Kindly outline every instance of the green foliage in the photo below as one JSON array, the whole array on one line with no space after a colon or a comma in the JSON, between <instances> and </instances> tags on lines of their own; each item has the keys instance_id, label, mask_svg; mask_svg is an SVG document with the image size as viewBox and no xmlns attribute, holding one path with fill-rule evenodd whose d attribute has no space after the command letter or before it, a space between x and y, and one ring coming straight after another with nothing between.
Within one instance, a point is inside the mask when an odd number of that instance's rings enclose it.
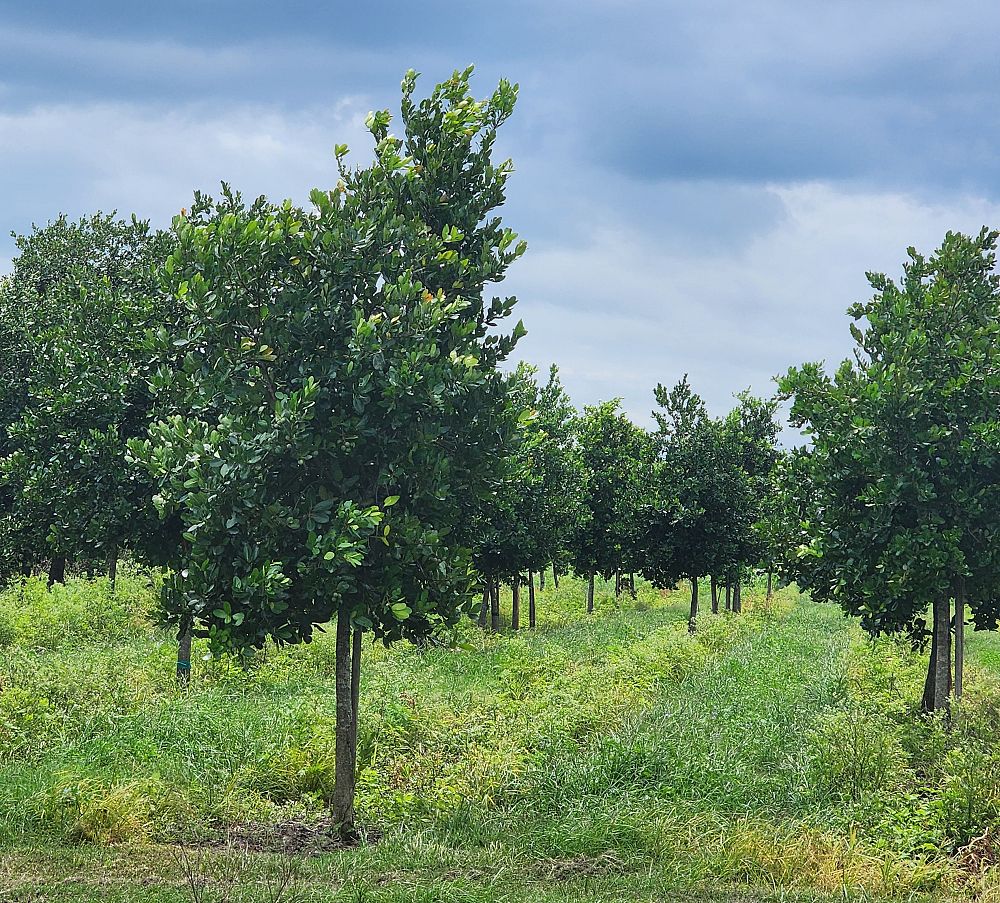
<instances>
[{"instance_id":1,"label":"green foliage","mask_svg":"<svg viewBox=\"0 0 1000 903\"><path fill-rule=\"evenodd\" d=\"M519 412L517 428L509 453L501 465L504 476L492 497L477 501L477 508L463 520L476 554L476 568L484 575L509 581L526 570L538 572L551 563L566 563L573 537L588 517L583 498L584 477L580 450L576 441L578 416L559 380L556 366L551 366L547 383L540 387L536 381L537 369L521 363L507 382L513 412Z\"/></svg>"},{"instance_id":2,"label":"green foliage","mask_svg":"<svg viewBox=\"0 0 1000 903\"><path fill-rule=\"evenodd\" d=\"M723 421L710 418L701 397L694 393L686 377L669 391L662 384L654 390L659 409L652 413L660 426L654 438L658 456L652 470L652 501L645 530L643 564L646 575L660 586L671 586L681 579L712 575L729 579L736 578L744 566L762 559L760 535L776 459L775 402L758 400L746 392L738 396L740 404Z\"/></svg>"},{"instance_id":3,"label":"green foliage","mask_svg":"<svg viewBox=\"0 0 1000 903\"><path fill-rule=\"evenodd\" d=\"M467 69L416 102L414 72L403 79L402 138L390 136L388 112L373 113L367 122L375 142L375 163L348 171L334 191L313 191L311 211L261 200L249 205L227 191L219 203L199 196L189 216L175 219L177 247L165 265L167 283L183 309L178 331L160 334L161 364L153 380L167 408L182 412L152 425L149 441L132 447L160 484L159 507L182 518L185 544L171 583L174 611L195 617L218 647L260 647L270 636L282 643L306 640L338 610L386 642L403 637L420 638L452 625L472 605L470 555L450 534L461 518L461 499L488 493L508 438L509 407L497 369L524 330L519 323L508 336L492 332L513 309L514 298L484 300L485 286L499 281L525 246L490 213L502 204L512 164L491 162L497 131L512 112L517 89L505 81L484 101L471 97Z\"/></svg>"},{"instance_id":4,"label":"green foliage","mask_svg":"<svg viewBox=\"0 0 1000 903\"><path fill-rule=\"evenodd\" d=\"M851 307L852 333L858 346L855 361L845 361L831 378L813 363L790 371L781 381L782 392L793 399L792 422L805 429L813 446L800 462L808 471L804 546L798 559L797 578L819 600L835 600L873 633L905 631L920 641L926 633L924 614L928 601L954 593L958 580L966 579L973 616L983 626L996 626L997 522L1000 457L997 452L996 412L1000 403L1000 373L995 354L996 321L1000 315L1000 278L994 273L997 234L984 229L977 237L949 233L940 249L928 258L911 249L900 284L879 273L869 275L875 294L871 301Z\"/></svg>"},{"instance_id":5,"label":"green foliage","mask_svg":"<svg viewBox=\"0 0 1000 903\"><path fill-rule=\"evenodd\" d=\"M617 571L639 571L641 520L648 490L648 473L652 452L649 436L619 411L618 399L586 408L578 428L578 442L584 477L584 507L588 514L578 522L573 544L573 568L582 575L599 574L607 578Z\"/></svg>"},{"instance_id":6,"label":"green foliage","mask_svg":"<svg viewBox=\"0 0 1000 903\"><path fill-rule=\"evenodd\" d=\"M894 725L880 713L866 707L841 709L836 711L819 725L812 736L810 757L813 770L812 778L828 794L854 802L869 801L885 791L895 789L900 782L904 759L902 744Z\"/></svg>"},{"instance_id":7,"label":"green foliage","mask_svg":"<svg viewBox=\"0 0 1000 903\"><path fill-rule=\"evenodd\" d=\"M155 555L163 541L151 503L149 478L126 459L126 440L145 434L151 404L145 383L144 332L165 322L170 302L157 291L153 268L167 253L169 238L135 219L123 221L99 214L72 224L64 217L17 240L18 252L13 272L0 286L0 568L5 575L25 570L49 558L64 557L106 561L127 550Z\"/></svg>"}]
</instances>

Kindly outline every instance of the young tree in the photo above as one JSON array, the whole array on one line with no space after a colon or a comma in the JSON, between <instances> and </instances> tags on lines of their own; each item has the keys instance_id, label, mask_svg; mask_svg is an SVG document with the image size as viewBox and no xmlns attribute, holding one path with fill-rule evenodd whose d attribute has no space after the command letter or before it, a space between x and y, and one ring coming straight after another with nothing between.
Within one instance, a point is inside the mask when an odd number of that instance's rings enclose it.
<instances>
[{"instance_id":1,"label":"young tree","mask_svg":"<svg viewBox=\"0 0 1000 903\"><path fill-rule=\"evenodd\" d=\"M595 575L602 575L606 580L636 559L640 540L641 514L645 506L651 455L649 435L618 410L620 401L616 399L584 409L577 433L584 478L583 501L586 514L578 524L573 541L573 565L577 573L588 578L587 612L593 612Z\"/></svg>"},{"instance_id":2,"label":"young tree","mask_svg":"<svg viewBox=\"0 0 1000 903\"><path fill-rule=\"evenodd\" d=\"M765 520L781 497L775 495L774 484L779 455L776 443L779 428L776 421L777 399L760 399L745 391L736 396L739 403L726 418L724 425L729 455L735 456L735 462L742 476L737 485L732 487L734 509L730 513L730 525L725 537L727 547L722 554L735 576L736 599L740 600L741 576L747 565L765 565L767 571L768 599L772 593L773 569L768 560L768 548L765 543L767 527Z\"/></svg>"},{"instance_id":3,"label":"young tree","mask_svg":"<svg viewBox=\"0 0 1000 903\"><path fill-rule=\"evenodd\" d=\"M185 526L186 553L170 584L217 648L308 641L317 626L336 618L337 754L332 814L343 835L353 836L361 632L384 641L427 638L473 610L471 552L455 540L464 497L486 494L508 442L509 404L496 368L525 330L499 335L495 329L513 309L514 298L483 300L485 286L499 281L525 248L492 212L502 204L512 164L491 160L498 130L513 110L517 88L504 80L489 98L477 101L468 89L471 69L456 74L417 103L413 71L402 80L402 139L389 135L390 113L372 113L367 121L375 142L375 163L349 171L340 146L341 181L333 191L313 191L311 211L260 200L249 206L227 191L218 204L199 197L189 217L174 220L178 247L166 264L167 277L187 316L177 337L163 336L164 361L154 383L186 412L153 425L148 443L133 448L159 480L161 509L180 513Z\"/></svg>"},{"instance_id":4,"label":"young tree","mask_svg":"<svg viewBox=\"0 0 1000 903\"><path fill-rule=\"evenodd\" d=\"M533 504L528 516L534 525L536 541L528 567L542 574L548 564L565 567L570 559L573 537L589 516L583 500L584 470L578 440L579 415L559 379L557 367L553 364L550 368L547 382L538 388L535 405L537 413L535 424L543 436L535 460L535 471L538 476L538 490L532 497Z\"/></svg>"},{"instance_id":5,"label":"young tree","mask_svg":"<svg viewBox=\"0 0 1000 903\"><path fill-rule=\"evenodd\" d=\"M866 304L853 305L851 332L857 344L854 361L845 361L831 379L815 363L792 369L781 381L782 391L793 399L792 423L804 428L813 445L803 460L809 468L808 543L803 545L798 579L817 599L836 601L871 633L906 632L919 644L930 635L931 653L923 703L928 711L946 707L951 687L951 599L955 599L957 640L961 642L967 603L978 627L997 627L998 517L1000 510L1000 438L996 418L1000 397L996 331L1000 316L1000 281L995 273L997 233L985 229L975 238L949 232L940 249L928 258L911 249L900 284L879 273L868 276L876 295ZM924 619L928 602L934 610L930 628Z\"/></svg>"},{"instance_id":6,"label":"young tree","mask_svg":"<svg viewBox=\"0 0 1000 903\"><path fill-rule=\"evenodd\" d=\"M705 575L735 576L744 557L752 516L750 482L741 460L743 448L732 418L722 422L709 417L704 404L684 377L671 391L658 385L654 393L660 409L653 413L660 427L655 437L658 452L653 474L654 499L645 526L644 574L657 586L672 586L683 578L691 582L690 631L695 632L699 609L698 580Z\"/></svg>"},{"instance_id":7,"label":"young tree","mask_svg":"<svg viewBox=\"0 0 1000 903\"><path fill-rule=\"evenodd\" d=\"M513 592L511 628L518 630L520 591L526 571L529 596L529 626L535 627L532 573L539 572L550 562L565 558L572 537L585 515L582 497L583 474L575 440L576 414L552 366L546 386L537 385L537 368L522 363L508 379L508 392L518 417L516 437L505 463L504 476L494 496L479 505L466 519L477 567L486 583L509 582Z\"/></svg>"}]
</instances>

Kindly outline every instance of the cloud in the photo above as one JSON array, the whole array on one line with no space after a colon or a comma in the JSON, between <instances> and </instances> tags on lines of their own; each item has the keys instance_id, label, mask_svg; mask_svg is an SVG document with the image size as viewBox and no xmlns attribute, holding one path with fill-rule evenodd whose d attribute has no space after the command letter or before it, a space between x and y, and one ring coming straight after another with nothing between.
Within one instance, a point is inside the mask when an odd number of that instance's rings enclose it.
<instances>
[{"instance_id":1,"label":"cloud","mask_svg":"<svg viewBox=\"0 0 1000 903\"><path fill-rule=\"evenodd\" d=\"M503 218L529 240L529 251L501 289L516 291L529 333L518 352L536 364L558 363L579 404L621 395L633 416L647 423L653 386L688 374L718 414L740 388L769 393L772 376L805 359L839 360L851 349L844 308L868 295L865 269L899 270L907 244L935 248L946 230L996 223L1000 196L1000 111L991 94L1000 74L994 39L1000 7L982 0L951 4L822 0L682 3L669 0L515 0L501 8L471 5L456 16L454 3L435 0L408 9L384 0L361 4L198 2L123 7L117 2L23 4L0 0L0 181L5 229L22 230L58 215L116 209L166 223L198 187L213 192L223 178L248 194L305 199L309 188L335 180L332 145L345 140L366 161L371 148L360 122L368 108L398 106L398 78L410 66L426 72L423 87L474 61L482 94L503 74L521 83L520 106L497 147L517 164ZM12 243L0 241L0 270L9 265Z\"/></svg>"},{"instance_id":2,"label":"cloud","mask_svg":"<svg viewBox=\"0 0 1000 903\"><path fill-rule=\"evenodd\" d=\"M971 196L933 204L901 193L865 193L847 190L829 182L771 185L760 191L763 203L779 204L781 212L762 231L751 230L727 247L711 247L703 252L618 223L613 229L595 229L588 243L531 250L505 285L522 299L517 311L530 331L517 350L523 358L541 364L557 362L574 397L581 404L623 395L625 408L638 422L649 423L653 388L659 381L669 385L686 373L717 415L732 407L732 393L747 387L764 396L774 392L772 378L794 364L821 359L835 366L852 350L846 307L871 295L865 271L884 271L897 278L909 244L930 251L937 247L947 230L977 231L982 225L1000 222L1000 204ZM746 203L736 188L736 205Z\"/></svg>"},{"instance_id":3,"label":"cloud","mask_svg":"<svg viewBox=\"0 0 1000 903\"><path fill-rule=\"evenodd\" d=\"M25 232L32 222L47 222L63 212L75 218L99 210L138 215L162 226L190 200L196 188L215 194L223 179L252 198L260 194L306 202L310 188L334 185L337 177L332 150L335 143L348 143L361 159L367 159L371 140L362 124L368 108L363 99L346 97L330 107L285 114L270 108L217 109L202 105L159 111L135 105L108 104L44 106L21 113L0 113L0 194L5 200L5 223L14 231ZM12 242L0 243L0 268L8 268Z\"/></svg>"}]
</instances>

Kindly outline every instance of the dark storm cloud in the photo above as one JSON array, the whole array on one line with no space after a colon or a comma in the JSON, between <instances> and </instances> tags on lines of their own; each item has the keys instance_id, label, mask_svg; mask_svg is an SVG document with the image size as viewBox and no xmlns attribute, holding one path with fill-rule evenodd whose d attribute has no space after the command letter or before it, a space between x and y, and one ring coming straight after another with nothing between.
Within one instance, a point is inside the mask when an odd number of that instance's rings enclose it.
<instances>
[{"instance_id":1,"label":"dark storm cloud","mask_svg":"<svg viewBox=\"0 0 1000 903\"><path fill-rule=\"evenodd\" d=\"M517 291L529 333L519 352L536 363L558 362L580 404L622 394L629 411L645 420L655 382L671 382L686 372L720 413L740 388L769 392L771 376L804 359L839 358L849 350L843 309L866 294L865 269L896 271L908 243L931 247L947 228L973 229L998 219L1000 116L992 95L1000 73L994 39L1000 8L987 2L723 2L679 3L590 0L484 4L426 3L180 2L161 4L52 2L33 5L0 1L0 202L5 233L57 215L115 208L165 221L199 188L211 190L224 178L247 192L305 199L309 188L335 180L330 148L347 140L360 162L369 152L361 121L369 108L397 105L399 76L411 65L425 73L425 86L474 61L481 93L503 74L521 83L521 103L500 144L517 164L505 216L530 242L529 254L502 288ZM0 270L13 248L0 241Z\"/></svg>"}]
</instances>

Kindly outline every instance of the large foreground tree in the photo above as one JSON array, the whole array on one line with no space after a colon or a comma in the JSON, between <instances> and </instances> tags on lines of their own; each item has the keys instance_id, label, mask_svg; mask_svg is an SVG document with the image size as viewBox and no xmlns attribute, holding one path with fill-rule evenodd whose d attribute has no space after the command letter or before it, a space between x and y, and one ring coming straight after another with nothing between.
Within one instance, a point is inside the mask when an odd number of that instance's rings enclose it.
<instances>
[{"instance_id":1,"label":"large foreground tree","mask_svg":"<svg viewBox=\"0 0 1000 903\"><path fill-rule=\"evenodd\" d=\"M876 293L869 303L852 306L851 332L857 344L854 361L845 361L832 378L814 364L791 370L780 385L793 400L792 421L805 429L813 447L796 462L808 467L805 534L797 577L816 599L837 601L871 633L906 632L918 643L931 639L931 652L923 704L928 711L946 707L952 686L951 601L955 600L955 691L961 690L963 636L967 604L978 627L997 627L1000 569L1000 351L1000 280L995 272L997 233L985 230L975 237L949 233L938 251L928 258L911 249L899 284L879 273L868 276ZM924 615L930 603L933 615L929 626Z\"/></svg>"},{"instance_id":2,"label":"large foreground tree","mask_svg":"<svg viewBox=\"0 0 1000 903\"><path fill-rule=\"evenodd\" d=\"M178 335L164 337L157 387L183 413L153 425L148 443L133 448L160 482L159 506L183 517L185 546L170 584L178 610L189 612L217 648L308 641L317 626L336 618L337 754L332 813L343 835L353 835L360 651L363 631L387 643L404 638L419 640L454 625L473 605L474 574L469 550L454 540L463 498L488 492L512 422L497 369L524 330L519 323L509 335L496 330L514 306L514 298L484 300L484 289L499 280L525 248L492 212L502 204L512 165L491 159L498 129L513 111L517 88L503 80L489 98L477 101L469 91L470 68L436 87L428 99L415 101L416 73L403 80L402 138L389 135L390 113L372 113L367 122L375 143L374 164L348 170L340 147L341 180L334 190L312 192L313 210L259 200L249 206L229 192L217 203L199 197L189 216L174 221L178 247L166 265L168 284L186 311Z\"/></svg>"}]
</instances>

